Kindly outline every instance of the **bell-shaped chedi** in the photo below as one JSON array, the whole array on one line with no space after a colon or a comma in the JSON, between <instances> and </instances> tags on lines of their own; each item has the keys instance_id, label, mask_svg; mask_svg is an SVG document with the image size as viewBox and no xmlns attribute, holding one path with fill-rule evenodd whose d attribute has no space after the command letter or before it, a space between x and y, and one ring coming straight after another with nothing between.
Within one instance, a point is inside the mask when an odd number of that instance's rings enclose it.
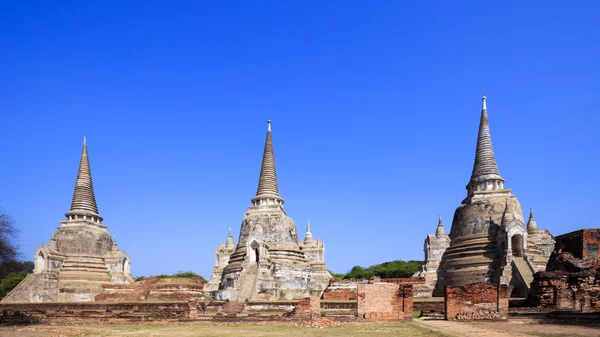
<instances>
[{"instance_id":1,"label":"bell-shaped chedi","mask_svg":"<svg viewBox=\"0 0 600 337\"><path fill-rule=\"evenodd\" d=\"M544 262L548 259L529 237L524 221L520 204L516 196L504 186L505 181L500 175L493 150L485 95L482 100L482 105L474 164L471 178L466 187L467 195L455 212L450 233L451 244L444 252L438 272L438 279L434 295L443 295L444 285L462 285L472 283L486 282L508 284L514 296L522 296L527 294L532 273L543 269Z\"/></svg>"},{"instance_id":2,"label":"bell-shaped chedi","mask_svg":"<svg viewBox=\"0 0 600 337\"><path fill-rule=\"evenodd\" d=\"M52 235L49 245L43 244L35 251L35 272L29 275L8 295L3 299L4 303L22 302L93 301L95 296L102 291L102 284L113 283L129 283L133 281L130 271L130 259L126 252L119 249L115 239L110 235L98 211L94 192L86 142L84 137L82 153L70 210L66 214L66 218Z\"/></svg>"},{"instance_id":3,"label":"bell-shaped chedi","mask_svg":"<svg viewBox=\"0 0 600 337\"><path fill-rule=\"evenodd\" d=\"M226 266L223 270L220 286L214 297L221 299L239 300L252 299L298 299L313 295L320 295L327 285L331 277L324 266L321 253L321 261L311 261L313 255L307 256L300 247L295 223L286 213L283 207L284 200L279 193L275 162L271 126L269 120L257 192L253 198L242 222L238 243Z\"/></svg>"}]
</instances>

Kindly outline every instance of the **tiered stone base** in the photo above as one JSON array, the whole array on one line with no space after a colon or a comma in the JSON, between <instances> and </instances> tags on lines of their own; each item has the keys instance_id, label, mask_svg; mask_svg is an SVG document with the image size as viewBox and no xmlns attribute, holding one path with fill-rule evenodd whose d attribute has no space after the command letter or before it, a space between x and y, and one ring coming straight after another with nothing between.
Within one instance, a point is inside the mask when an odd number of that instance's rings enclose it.
<instances>
[{"instance_id":1,"label":"tiered stone base","mask_svg":"<svg viewBox=\"0 0 600 337\"><path fill-rule=\"evenodd\" d=\"M478 234L458 238L453 240L451 245L445 252L438 277L438 281L433 296L443 296L444 287L448 285L461 286L474 283L494 282L495 274L495 270L497 263L497 246L494 238L484 234Z\"/></svg>"},{"instance_id":2,"label":"tiered stone base","mask_svg":"<svg viewBox=\"0 0 600 337\"><path fill-rule=\"evenodd\" d=\"M111 277L109 272L103 259L99 257L87 256L70 256L64 261L58 274L59 301L93 301L95 296L102 292L102 284L106 284L111 282Z\"/></svg>"}]
</instances>

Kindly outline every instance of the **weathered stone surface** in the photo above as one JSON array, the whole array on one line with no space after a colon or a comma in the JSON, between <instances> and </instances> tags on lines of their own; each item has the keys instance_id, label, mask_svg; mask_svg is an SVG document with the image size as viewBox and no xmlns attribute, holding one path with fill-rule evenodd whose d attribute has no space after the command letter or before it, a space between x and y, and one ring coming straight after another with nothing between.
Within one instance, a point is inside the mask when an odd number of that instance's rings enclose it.
<instances>
[{"instance_id":1,"label":"weathered stone surface","mask_svg":"<svg viewBox=\"0 0 600 337\"><path fill-rule=\"evenodd\" d=\"M223 273L223 269L228 265L231 254L235 251L236 247L230 229L229 232L226 243L219 245L215 253L215 265L212 271L211 277L204 287L204 290L209 293L214 297L219 288L221 281Z\"/></svg>"},{"instance_id":2,"label":"weathered stone surface","mask_svg":"<svg viewBox=\"0 0 600 337\"><path fill-rule=\"evenodd\" d=\"M425 280L424 284L420 285L415 285L413 289L415 297L431 297L437 283L438 277L438 271L443 254L450 245L451 240L445 232L442 221L441 214L440 216L437 229L435 235L429 234L426 238L424 244L425 264L421 266L417 272L412 276L416 278L424 278Z\"/></svg>"}]
</instances>

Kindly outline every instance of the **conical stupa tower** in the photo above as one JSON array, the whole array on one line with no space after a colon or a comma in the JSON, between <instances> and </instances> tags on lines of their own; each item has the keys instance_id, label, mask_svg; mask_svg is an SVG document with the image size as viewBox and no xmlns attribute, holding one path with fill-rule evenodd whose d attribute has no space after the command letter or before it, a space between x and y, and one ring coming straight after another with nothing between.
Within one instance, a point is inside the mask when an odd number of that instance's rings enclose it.
<instances>
[{"instance_id":1,"label":"conical stupa tower","mask_svg":"<svg viewBox=\"0 0 600 337\"><path fill-rule=\"evenodd\" d=\"M451 244L442 257L435 294L441 296L445 285L460 285L483 282L508 284L514 296L526 294L529 288L527 280L532 271L538 268L539 264L532 262L540 259L538 249L528 242L528 236L518 198L504 187L505 180L500 176L493 149L487 111L486 96L482 100L482 106L473 171L467 187L467 196L455 212L450 233ZM518 277L517 273L524 274Z\"/></svg>"},{"instance_id":2,"label":"conical stupa tower","mask_svg":"<svg viewBox=\"0 0 600 337\"><path fill-rule=\"evenodd\" d=\"M438 278L437 272L440 265L441 259L445 251L450 246L450 238L446 233L443 225L441 213L440 213L435 234L428 234L425 239L424 244L424 260L425 262L413 276L414 277L425 278L425 283L421 285L414 285L414 291L415 297L431 297L436 285Z\"/></svg>"},{"instance_id":3,"label":"conical stupa tower","mask_svg":"<svg viewBox=\"0 0 600 337\"><path fill-rule=\"evenodd\" d=\"M328 284L330 274L322 275L322 271L314 272L308 259L300 247L295 223L286 213L283 207L284 201L279 192L276 171L271 128L271 122L269 120L258 187L242 223L238 242L235 252L231 255L228 265L224 268L221 282L216 297L220 299L240 300L251 299L299 299L314 294L320 294Z\"/></svg>"},{"instance_id":4,"label":"conical stupa tower","mask_svg":"<svg viewBox=\"0 0 600 337\"><path fill-rule=\"evenodd\" d=\"M66 213L66 217L51 238L49 245L42 244L35 253L35 270L2 301L4 302L52 302L93 301L95 296L102 292L102 285L112 283L129 283L133 281L130 271L130 260L125 251L120 250L103 223L103 218L99 215L94 192L86 142L84 138L80 163L70 210Z\"/></svg>"}]
</instances>

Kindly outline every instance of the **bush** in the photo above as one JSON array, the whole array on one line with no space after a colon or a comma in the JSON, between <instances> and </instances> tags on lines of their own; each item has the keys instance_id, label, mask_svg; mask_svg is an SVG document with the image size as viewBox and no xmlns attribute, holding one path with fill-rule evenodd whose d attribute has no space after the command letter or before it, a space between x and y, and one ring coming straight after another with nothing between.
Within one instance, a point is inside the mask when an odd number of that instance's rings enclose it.
<instances>
[{"instance_id":1,"label":"bush","mask_svg":"<svg viewBox=\"0 0 600 337\"><path fill-rule=\"evenodd\" d=\"M378 276L384 278L404 278L411 277L423 263L422 261L418 261L410 260L412 261L394 260L396 261L387 262L371 266L367 268L364 268L360 266L355 266L347 273L342 277L345 279L368 279L374 276Z\"/></svg>"},{"instance_id":2,"label":"bush","mask_svg":"<svg viewBox=\"0 0 600 337\"><path fill-rule=\"evenodd\" d=\"M203 282L207 281L201 276L191 271L180 271L176 273L171 275L163 274L156 276L159 278L175 278L173 277L182 278L190 278L188 279L195 278L200 278ZM142 281L148 278L144 276L140 276L135 278L135 281Z\"/></svg>"},{"instance_id":3,"label":"bush","mask_svg":"<svg viewBox=\"0 0 600 337\"><path fill-rule=\"evenodd\" d=\"M14 272L9 274L4 278L0 280L0 298L3 298L23 280L28 274L27 272Z\"/></svg>"}]
</instances>

